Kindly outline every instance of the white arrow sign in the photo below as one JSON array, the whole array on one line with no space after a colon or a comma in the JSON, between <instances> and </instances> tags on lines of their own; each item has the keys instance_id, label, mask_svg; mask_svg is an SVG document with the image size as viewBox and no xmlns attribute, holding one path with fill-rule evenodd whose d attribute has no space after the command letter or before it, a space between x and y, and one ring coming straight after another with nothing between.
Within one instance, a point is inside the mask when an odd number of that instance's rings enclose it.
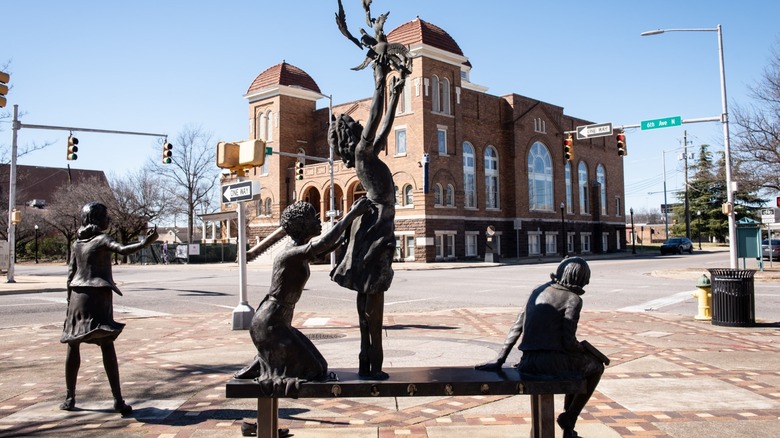
<instances>
[{"instance_id":1,"label":"white arrow sign","mask_svg":"<svg viewBox=\"0 0 780 438\"><path fill-rule=\"evenodd\" d=\"M578 140L582 140L597 137L607 136L612 135L613 131L613 127L611 122L608 123L596 124L581 126L576 127L576 134Z\"/></svg>"},{"instance_id":2,"label":"white arrow sign","mask_svg":"<svg viewBox=\"0 0 780 438\"><path fill-rule=\"evenodd\" d=\"M228 185L222 187L222 199L223 203L235 202L251 200L255 197L254 196L259 194L259 183L255 181L245 181L239 183Z\"/></svg>"}]
</instances>

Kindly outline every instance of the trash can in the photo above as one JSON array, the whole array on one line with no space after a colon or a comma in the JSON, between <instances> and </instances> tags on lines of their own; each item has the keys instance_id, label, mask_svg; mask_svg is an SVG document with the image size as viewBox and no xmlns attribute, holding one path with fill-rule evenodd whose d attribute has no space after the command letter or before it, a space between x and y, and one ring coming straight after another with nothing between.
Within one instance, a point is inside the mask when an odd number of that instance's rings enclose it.
<instances>
[{"instance_id":1,"label":"trash can","mask_svg":"<svg viewBox=\"0 0 780 438\"><path fill-rule=\"evenodd\" d=\"M712 325L746 327L755 325L754 280L755 270L743 270L723 268L709 269L712 280Z\"/></svg>"}]
</instances>

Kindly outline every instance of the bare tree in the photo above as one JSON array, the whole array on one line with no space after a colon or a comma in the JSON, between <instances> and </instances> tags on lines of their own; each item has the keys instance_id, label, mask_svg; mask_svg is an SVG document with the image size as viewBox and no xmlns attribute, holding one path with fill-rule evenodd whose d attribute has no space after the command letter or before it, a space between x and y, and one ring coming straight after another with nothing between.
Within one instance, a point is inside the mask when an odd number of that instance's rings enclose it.
<instances>
[{"instance_id":1,"label":"bare tree","mask_svg":"<svg viewBox=\"0 0 780 438\"><path fill-rule=\"evenodd\" d=\"M171 164L162 164L161 156L156 160L152 161L154 169L166 179L172 195L170 202L169 209L174 215L180 212L187 215L187 241L192 243L196 208L200 207L204 210L213 204L214 193L218 183L219 170L216 166L216 146L212 139L212 134L205 132L201 126L187 125L178 135L173 145L173 157Z\"/></svg>"},{"instance_id":2,"label":"bare tree","mask_svg":"<svg viewBox=\"0 0 780 438\"><path fill-rule=\"evenodd\" d=\"M70 244L75 239L77 231L81 224L81 210L84 205L90 202L100 202L110 208L117 203L110 189L102 179L93 178L83 182L59 187L53 195L54 202L50 203L44 211L43 218L49 225L63 235L67 243L67 257L69 261L71 251Z\"/></svg>"},{"instance_id":3,"label":"bare tree","mask_svg":"<svg viewBox=\"0 0 780 438\"><path fill-rule=\"evenodd\" d=\"M751 90L752 103L741 106L735 106L734 121L738 128L735 141L734 156L745 182L768 189L780 190L780 39L775 44L769 65L765 68L762 78Z\"/></svg>"},{"instance_id":4,"label":"bare tree","mask_svg":"<svg viewBox=\"0 0 780 438\"><path fill-rule=\"evenodd\" d=\"M112 224L112 228L115 232L118 240L123 244L129 244L131 240L146 230L149 222L159 218L165 214L165 209L168 202L167 188L160 184L156 174L152 168L147 166L135 172L129 173L121 177L112 174L109 180L114 200L112 205L107 205Z\"/></svg>"}]
</instances>

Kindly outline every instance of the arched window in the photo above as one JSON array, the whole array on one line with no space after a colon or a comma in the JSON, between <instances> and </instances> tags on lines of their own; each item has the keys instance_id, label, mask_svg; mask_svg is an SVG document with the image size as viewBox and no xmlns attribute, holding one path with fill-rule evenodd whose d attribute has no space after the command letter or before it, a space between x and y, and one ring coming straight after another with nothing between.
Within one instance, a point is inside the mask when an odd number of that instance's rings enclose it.
<instances>
[{"instance_id":1,"label":"arched window","mask_svg":"<svg viewBox=\"0 0 780 438\"><path fill-rule=\"evenodd\" d=\"M540 142L535 142L531 147L528 157L528 177L529 199L529 210L536 210L553 211L553 184L552 161L551 156L546 146Z\"/></svg>"},{"instance_id":2,"label":"arched window","mask_svg":"<svg viewBox=\"0 0 780 438\"><path fill-rule=\"evenodd\" d=\"M440 103L439 112L446 114L451 114L450 105L450 84L448 79L442 78L439 82L439 87Z\"/></svg>"},{"instance_id":3,"label":"arched window","mask_svg":"<svg viewBox=\"0 0 780 438\"><path fill-rule=\"evenodd\" d=\"M273 215L272 206L272 201L270 197L265 199L265 213L267 216L271 216Z\"/></svg>"},{"instance_id":4,"label":"arched window","mask_svg":"<svg viewBox=\"0 0 780 438\"><path fill-rule=\"evenodd\" d=\"M411 185L405 185L403 191L404 201L404 205L407 206L412 206L413 204L413 190Z\"/></svg>"},{"instance_id":5,"label":"arched window","mask_svg":"<svg viewBox=\"0 0 780 438\"><path fill-rule=\"evenodd\" d=\"M499 202L499 178L498 155L496 150L493 146L489 146L485 149L484 158L485 188L486 190L486 208L491 208L496 209L500 207Z\"/></svg>"},{"instance_id":6,"label":"arched window","mask_svg":"<svg viewBox=\"0 0 780 438\"><path fill-rule=\"evenodd\" d=\"M256 137L259 139L266 140L267 128L267 119L265 113L262 112L257 114L256 121Z\"/></svg>"},{"instance_id":7,"label":"arched window","mask_svg":"<svg viewBox=\"0 0 780 438\"><path fill-rule=\"evenodd\" d=\"M452 184L448 184L446 190L446 194L445 199L446 205L451 207L455 205L454 198L454 188Z\"/></svg>"},{"instance_id":8,"label":"arched window","mask_svg":"<svg viewBox=\"0 0 780 438\"><path fill-rule=\"evenodd\" d=\"M266 142L270 142L273 141L273 113L270 109L266 114L267 118L266 125L266 133L265 138Z\"/></svg>"},{"instance_id":9,"label":"arched window","mask_svg":"<svg viewBox=\"0 0 780 438\"><path fill-rule=\"evenodd\" d=\"M589 201L588 178L588 170L586 164L581 160L578 166L578 181L579 191L580 213L585 214L589 213Z\"/></svg>"},{"instance_id":10,"label":"arched window","mask_svg":"<svg viewBox=\"0 0 780 438\"><path fill-rule=\"evenodd\" d=\"M565 164L565 174L566 196L566 209L567 213L573 213L573 197L572 174L571 164L568 160Z\"/></svg>"},{"instance_id":11,"label":"arched window","mask_svg":"<svg viewBox=\"0 0 780 438\"><path fill-rule=\"evenodd\" d=\"M475 171L475 155L473 146L468 142L464 142L463 147L463 161L464 183L464 206L470 208L476 208L476 194Z\"/></svg>"},{"instance_id":12,"label":"arched window","mask_svg":"<svg viewBox=\"0 0 780 438\"><path fill-rule=\"evenodd\" d=\"M434 205L436 206L440 206L442 205L443 197L443 189L441 185L442 184L436 183L434 187Z\"/></svg>"},{"instance_id":13,"label":"arched window","mask_svg":"<svg viewBox=\"0 0 780 438\"><path fill-rule=\"evenodd\" d=\"M600 197L599 195L600 203L600 211L602 215L607 215L607 197L606 178L606 174L604 166L602 164L598 164L596 171L596 180L599 185Z\"/></svg>"},{"instance_id":14,"label":"arched window","mask_svg":"<svg viewBox=\"0 0 780 438\"><path fill-rule=\"evenodd\" d=\"M439 78L434 74L431 79L432 103L432 112L439 112L440 104L440 91Z\"/></svg>"},{"instance_id":15,"label":"arched window","mask_svg":"<svg viewBox=\"0 0 780 438\"><path fill-rule=\"evenodd\" d=\"M399 190L398 186L394 186L394 193L395 205L400 206L401 204L399 197Z\"/></svg>"}]
</instances>

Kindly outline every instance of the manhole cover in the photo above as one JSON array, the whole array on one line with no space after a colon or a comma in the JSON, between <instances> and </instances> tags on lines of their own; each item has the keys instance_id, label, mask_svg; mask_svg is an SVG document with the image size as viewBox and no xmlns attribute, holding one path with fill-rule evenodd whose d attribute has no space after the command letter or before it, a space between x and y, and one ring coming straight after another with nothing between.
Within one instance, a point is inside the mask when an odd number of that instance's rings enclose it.
<instances>
[{"instance_id":1,"label":"manhole cover","mask_svg":"<svg viewBox=\"0 0 780 438\"><path fill-rule=\"evenodd\" d=\"M338 339L346 337L346 334L332 333L310 333L305 336L311 340L323 340Z\"/></svg>"}]
</instances>

